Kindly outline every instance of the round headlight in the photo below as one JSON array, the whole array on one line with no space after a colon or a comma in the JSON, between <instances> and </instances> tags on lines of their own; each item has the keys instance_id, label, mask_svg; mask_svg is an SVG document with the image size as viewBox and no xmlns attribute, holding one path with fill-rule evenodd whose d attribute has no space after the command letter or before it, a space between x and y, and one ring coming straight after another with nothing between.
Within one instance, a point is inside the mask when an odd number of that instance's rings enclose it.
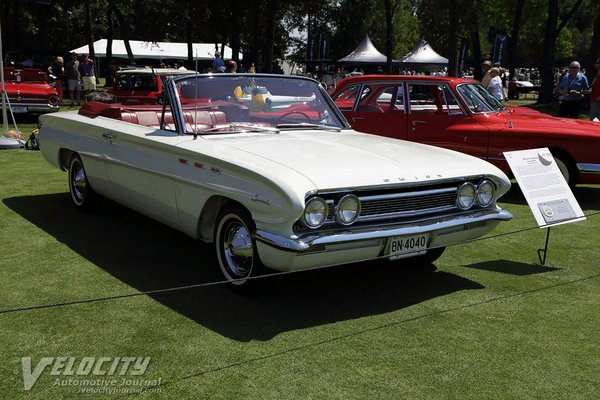
<instances>
[{"instance_id":1,"label":"round headlight","mask_svg":"<svg viewBox=\"0 0 600 400\"><path fill-rule=\"evenodd\" d=\"M347 194L340 199L335 209L336 221L343 225L349 225L353 223L357 218L360 212L360 201L356 195L352 194Z\"/></svg>"},{"instance_id":2,"label":"round headlight","mask_svg":"<svg viewBox=\"0 0 600 400\"><path fill-rule=\"evenodd\" d=\"M327 217L328 211L328 207L326 201L319 197L313 197L307 202L304 213L304 221L306 225L310 228L317 228L321 226L325 221Z\"/></svg>"},{"instance_id":3,"label":"round headlight","mask_svg":"<svg viewBox=\"0 0 600 400\"><path fill-rule=\"evenodd\" d=\"M60 101L59 97L54 95L50 95L48 98L48 103L53 106L54 106L58 105Z\"/></svg>"},{"instance_id":4,"label":"round headlight","mask_svg":"<svg viewBox=\"0 0 600 400\"><path fill-rule=\"evenodd\" d=\"M469 182L466 182L459 187L457 195L457 204L460 209L466 210L472 207L476 200L476 189L475 185Z\"/></svg>"},{"instance_id":5,"label":"round headlight","mask_svg":"<svg viewBox=\"0 0 600 400\"><path fill-rule=\"evenodd\" d=\"M478 187L477 192L477 201L478 205L482 207L486 207L490 205L494 199L495 191L495 185L491 181L486 179L481 182Z\"/></svg>"}]
</instances>

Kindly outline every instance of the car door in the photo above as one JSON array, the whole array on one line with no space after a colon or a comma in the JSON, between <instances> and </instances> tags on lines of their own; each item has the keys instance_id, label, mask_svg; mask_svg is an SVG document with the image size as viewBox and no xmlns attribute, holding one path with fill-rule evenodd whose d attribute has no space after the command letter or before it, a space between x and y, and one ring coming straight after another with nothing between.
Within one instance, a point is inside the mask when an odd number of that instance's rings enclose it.
<instances>
[{"instance_id":1,"label":"car door","mask_svg":"<svg viewBox=\"0 0 600 400\"><path fill-rule=\"evenodd\" d=\"M112 195L116 200L144 213L171 225L180 223L176 204L172 172L179 161L174 149L179 140L176 132L164 130L157 126L131 125L121 124L119 128L106 130L104 135L107 140L106 153L106 172ZM138 112L137 121L149 124L151 115L146 111ZM159 124L161 112L155 110L157 124Z\"/></svg>"},{"instance_id":2,"label":"car door","mask_svg":"<svg viewBox=\"0 0 600 400\"><path fill-rule=\"evenodd\" d=\"M454 150L481 158L486 160L489 142L489 134L488 129L466 113L447 84L442 82L408 82L407 87L407 95L408 105L407 124L408 140L446 148Z\"/></svg>"},{"instance_id":3,"label":"car door","mask_svg":"<svg viewBox=\"0 0 600 400\"><path fill-rule=\"evenodd\" d=\"M402 82L367 82L360 87L356 85L349 86L336 97L336 103L340 108L353 128L358 131L396 138L406 139L406 120L404 98L404 91Z\"/></svg>"}]
</instances>

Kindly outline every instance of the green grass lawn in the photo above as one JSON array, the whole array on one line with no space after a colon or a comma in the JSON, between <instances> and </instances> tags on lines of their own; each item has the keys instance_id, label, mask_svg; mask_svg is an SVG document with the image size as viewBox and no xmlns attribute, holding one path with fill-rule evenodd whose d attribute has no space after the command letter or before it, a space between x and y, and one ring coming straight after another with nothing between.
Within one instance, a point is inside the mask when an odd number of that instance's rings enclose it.
<instances>
[{"instance_id":1,"label":"green grass lawn","mask_svg":"<svg viewBox=\"0 0 600 400\"><path fill-rule=\"evenodd\" d=\"M52 374L49 366L29 392L24 390L21 357L31 357L33 366L43 357L152 357L143 379L160 381L157 394L150 391L128 397L176 399L596 399L600 380L600 273L596 251L600 228L600 186L581 186L574 190L588 220L552 228L546 266L540 266L536 249L543 247L546 230L539 230L516 185L500 204L514 214L514 220L500 225L491 238L451 247L436 263L437 271L424 276L410 273L406 263L366 263L265 278L260 296L245 298L220 285L118 299L0 314L0 399L116 398L124 395L82 394L80 387L58 385L70 376ZM0 151L0 310L118 295L221 280L212 248L114 203L106 202L99 214L83 215L70 206L65 174L48 165L38 151ZM74 375L75 380L90 377Z\"/></svg>"}]
</instances>

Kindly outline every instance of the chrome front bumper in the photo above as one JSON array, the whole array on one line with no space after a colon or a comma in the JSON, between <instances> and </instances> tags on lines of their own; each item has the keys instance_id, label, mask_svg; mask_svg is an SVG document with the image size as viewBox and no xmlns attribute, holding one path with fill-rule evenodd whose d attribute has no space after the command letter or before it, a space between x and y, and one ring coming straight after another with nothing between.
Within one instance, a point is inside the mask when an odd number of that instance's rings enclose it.
<instances>
[{"instance_id":1,"label":"chrome front bumper","mask_svg":"<svg viewBox=\"0 0 600 400\"><path fill-rule=\"evenodd\" d=\"M328 245L345 244L375 239L382 239L395 236L442 231L457 227L463 228L468 230L470 226L477 227L490 221L507 221L512 218L512 214L505 210L499 209L479 210L463 214L446 216L422 221L407 223L400 223L382 226L368 227L360 227L339 231L310 233L296 238L290 238L272 234L258 229L253 235L256 240L277 249L297 253L306 253L314 251L321 251Z\"/></svg>"},{"instance_id":2,"label":"chrome front bumper","mask_svg":"<svg viewBox=\"0 0 600 400\"><path fill-rule=\"evenodd\" d=\"M20 107L26 107L27 111L21 114L32 113L46 113L55 112L59 111L59 107L57 104L56 106L45 103L21 103L11 102L11 107L15 108ZM16 114L20 114L21 112L16 111L12 110Z\"/></svg>"}]
</instances>

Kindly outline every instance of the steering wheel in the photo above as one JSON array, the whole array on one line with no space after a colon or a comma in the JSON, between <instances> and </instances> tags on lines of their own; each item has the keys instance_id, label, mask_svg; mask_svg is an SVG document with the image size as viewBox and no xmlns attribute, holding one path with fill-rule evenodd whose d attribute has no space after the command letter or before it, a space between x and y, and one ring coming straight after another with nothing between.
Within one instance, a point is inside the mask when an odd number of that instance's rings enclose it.
<instances>
[{"instance_id":1,"label":"steering wheel","mask_svg":"<svg viewBox=\"0 0 600 400\"><path fill-rule=\"evenodd\" d=\"M306 118L307 122L310 122L311 118L305 113L301 111L291 111L284 113L284 114L277 118L276 123L278 124L286 117L290 115L296 114L300 115L305 118Z\"/></svg>"}]
</instances>

